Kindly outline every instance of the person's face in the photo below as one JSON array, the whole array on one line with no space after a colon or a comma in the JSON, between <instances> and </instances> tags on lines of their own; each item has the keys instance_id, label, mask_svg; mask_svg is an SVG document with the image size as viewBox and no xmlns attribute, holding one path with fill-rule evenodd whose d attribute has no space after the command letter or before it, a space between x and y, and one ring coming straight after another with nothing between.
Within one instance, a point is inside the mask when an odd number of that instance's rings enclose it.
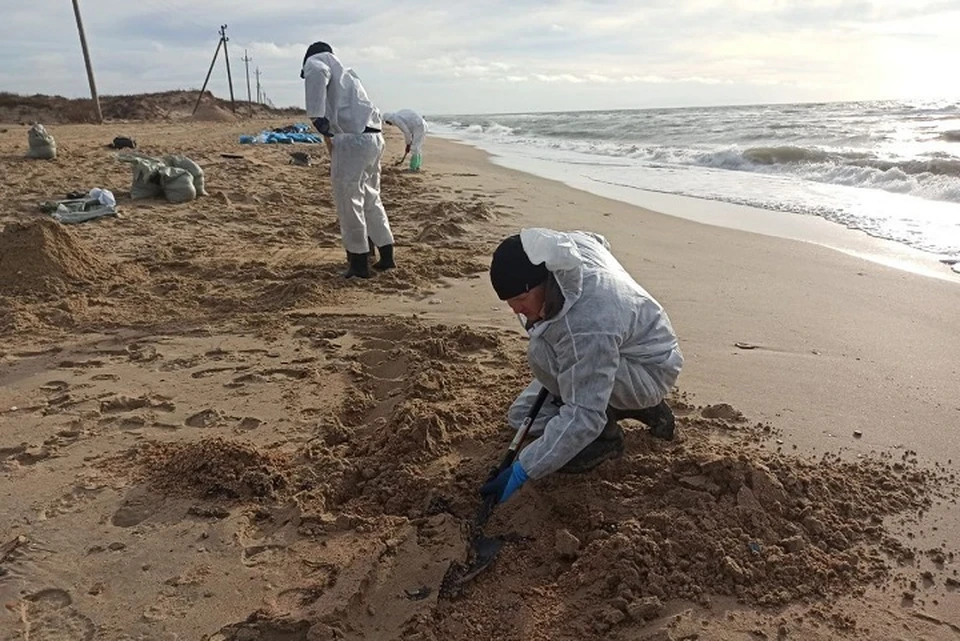
<instances>
[{"instance_id":1,"label":"person's face","mask_svg":"<svg viewBox=\"0 0 960 641\"><path fill-rule=\"evenodd\" d=\"M513 312L524 316L527 320L532 322L540 319L545 299L545 286L541 284L524 293L506 300Z\"/></svg>"}]
</instances>

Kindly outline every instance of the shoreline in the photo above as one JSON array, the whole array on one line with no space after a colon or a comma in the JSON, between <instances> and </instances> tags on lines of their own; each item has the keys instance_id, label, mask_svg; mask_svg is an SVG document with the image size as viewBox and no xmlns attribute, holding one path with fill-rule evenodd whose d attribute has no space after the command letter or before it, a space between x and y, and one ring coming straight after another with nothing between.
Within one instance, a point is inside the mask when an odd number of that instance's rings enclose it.
<instances>
[{"instance_id":1,"label":"shoreline","mask_svg":"<svg viewBox=\"0 0 960 641\"><path fill-rule=\"evenodd\" d=\"M820 245L853 256L920 275L960 284L960 273L941 261L952 257L915 249L902 243L870 235L864 231L847 227L818 217L719 201L645 190L631 186L597 180L578 174L574 167L551 161L500 153L473 142L446 135L428 134L431 138L471 147L489 155L492 164L562 183L574 189L617 200L666 215L720 227Z\"/></svg>"}]
</instances>

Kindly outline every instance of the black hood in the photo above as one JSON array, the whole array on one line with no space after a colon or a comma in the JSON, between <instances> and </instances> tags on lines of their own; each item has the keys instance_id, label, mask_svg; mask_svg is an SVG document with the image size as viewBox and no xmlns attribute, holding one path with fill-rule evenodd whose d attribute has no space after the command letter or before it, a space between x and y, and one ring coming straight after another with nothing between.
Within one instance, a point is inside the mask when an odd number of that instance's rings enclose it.
<instances>
[{"instance_id":1,"label":"black hood","mask_svg":"<svg viewBox=\"0 0 960 641\"><path fill-rule=\"evenodd\" d=\"M303 60L302 67L310 57L319 53L333 53L332 47L328 44L318 40L309 46L304 56ZM301 69L300 77L303 78L304 76L302 68Z\"/></svg>"}]
</instances>

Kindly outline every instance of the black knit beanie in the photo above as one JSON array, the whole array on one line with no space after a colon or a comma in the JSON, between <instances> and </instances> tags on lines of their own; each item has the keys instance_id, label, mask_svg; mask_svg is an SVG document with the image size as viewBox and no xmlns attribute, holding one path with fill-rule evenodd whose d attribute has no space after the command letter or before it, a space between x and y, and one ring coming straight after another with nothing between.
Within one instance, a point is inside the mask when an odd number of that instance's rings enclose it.
<instances>
[{"instance_id":1,"label":"black knit beanie","mask_svg":"<svg viewBox=\"0 0 960 641\"><path fill-rule=\"evenodd\" d=\"M318 40L309 46L304 56L302 67L304 66L306 62L310 57L319 53L333 53L332 47L328 44ZM301 68L300 78L304 77L303 71Z\"/></svg>"},{"instance_id":2,"label":"black knit beanie","mask_svg":"<svg viewBox=\"0 0 960 641\"><path fill-rule=\"evenodd\" d=\"M490 276L492 285L501 300L506 300L524 293L545 282L548 276L548 271L544 263L534 265L529 259L525 252L519 235L514 235L505 239L494 252L490 268Z\"/></svg>"}]
</instances>

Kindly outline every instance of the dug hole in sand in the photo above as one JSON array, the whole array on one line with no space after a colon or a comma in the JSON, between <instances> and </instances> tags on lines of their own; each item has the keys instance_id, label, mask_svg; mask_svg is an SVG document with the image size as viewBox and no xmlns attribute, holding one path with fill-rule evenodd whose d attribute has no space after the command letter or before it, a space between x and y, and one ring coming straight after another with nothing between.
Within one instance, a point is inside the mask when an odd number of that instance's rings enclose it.
<instances>
[{"instance_id":1,"label":"dug hole in sand","mask_svg":"<svg viewBox=\"0 0 960 641\"><path fill-rule=\"evenodd\" d=\"M906 545L895 536L944 496L951 473L920 467L909 450L859 459L801 457L775 447L776 431L721 403L700 405L677 393L678 440L669 444L649 439L642 424L626 420L627 454L584 476L556 476L529 484L496 512L484 531L509 538L495 564L455 599L439 599L438 588L448 566L466 556L467 524L480 504L476 489L509 442L505 410L528 381L524 342L513 332L382 313L384 296L427 300L441 280L477 277L500 230L480 233L480 224L494 224L498 208L447 186L439 177L384 170L384 198L407 255L399 268L361 285L342 280L343 255L327 192L285 160L285 150L250 148L243 159L222 159L191 131L178 134L142 127L137 142L178 135L177 148L203 162L213 196L184 206L123 200L124 218L72 228L18 214L0 236L0 365L0 467L11 528L0 540L0 640L199 638L236 641L342 639L435 640L881 638L915 620L952 635L950 625L923 611L926 581L949 591L956 582L952 550ZM101 141L56 133L112 185L129 183L128 171L103 153ZM863 608L856 599L877 589L918 606L907 616ZM225 147L248 125L212 124L203 130ZM46 165L22 187L34 196L63 169Z\"/></svg>"}]
</instances>

